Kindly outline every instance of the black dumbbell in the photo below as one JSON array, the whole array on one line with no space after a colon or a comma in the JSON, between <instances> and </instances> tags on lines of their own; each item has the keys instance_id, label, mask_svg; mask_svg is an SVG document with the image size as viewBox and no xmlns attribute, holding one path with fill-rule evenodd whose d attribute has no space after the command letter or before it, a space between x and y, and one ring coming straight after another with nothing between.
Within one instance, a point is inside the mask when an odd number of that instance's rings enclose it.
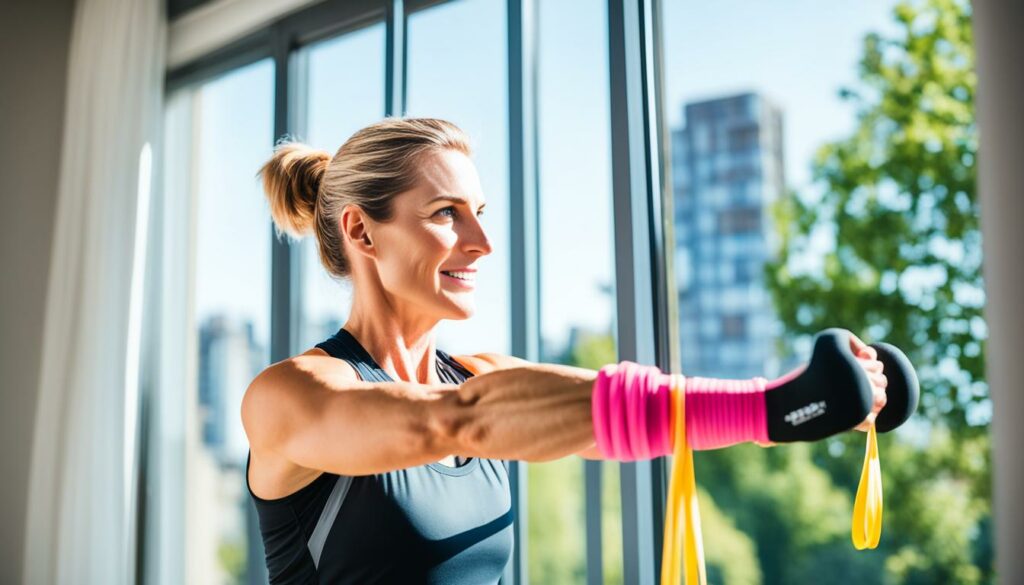
<instances>
[{"instance_id":1,"label":"black dumbbell","mask_svg":"<svg viewBox=\"0 0 1024 585\"><path fill-rule=\"evenodd\" d=\"M919 382L915 370L909 360L903 352L893 345L882 342L868 344L877 351L879 361L883 362L883 374L887 377L886 398L886 405L877 415L875 425L877 431L883 433L891 431L900 426L915 412L919 402L920 392Z\"/></svg>"},{"instance_id":2,"label":"black dumbbell","mask_svg":"<svg viewBox=\"0 0 1024 585\"><path fill-rule=\"evenodd\" d=\"M850 331L840 328L829 328L816 334L811 360L801 374L765 394L769 439L773 442L815 441L849 430L862 422L872 410L873 394L870 379L859 363L850 346ZM919 388L916 373L906 356L897 348L888 343L871 344L877 351L887 379L887 403L876 419L876 429L880 432L888 432L904 423L916 409L919 398Z\"/></svg>"}]
</instances>

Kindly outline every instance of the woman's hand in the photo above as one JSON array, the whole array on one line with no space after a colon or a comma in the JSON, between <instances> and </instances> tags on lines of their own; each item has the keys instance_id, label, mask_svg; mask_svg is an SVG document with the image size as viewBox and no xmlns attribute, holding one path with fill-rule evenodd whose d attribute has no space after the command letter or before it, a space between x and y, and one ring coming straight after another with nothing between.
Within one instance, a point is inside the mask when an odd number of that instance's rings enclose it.
<instances>
[{"instance_id":1,"label":"woman's hand","mask_svg":"<svg viewBox=\"0 0 1024 585\"><path fill-rule=\"evenodd\" d=\"M864 422L855 427L856 430L867 432L870 425L874 423L876 416L886 404L886 392L887 380L883 372L883 363L877 359L877 351L866 344L851 332L850 334L851 348L861 366L868 375L872 385L874 399L871 413L867 417Z\"/></svg>"}]
</instances>

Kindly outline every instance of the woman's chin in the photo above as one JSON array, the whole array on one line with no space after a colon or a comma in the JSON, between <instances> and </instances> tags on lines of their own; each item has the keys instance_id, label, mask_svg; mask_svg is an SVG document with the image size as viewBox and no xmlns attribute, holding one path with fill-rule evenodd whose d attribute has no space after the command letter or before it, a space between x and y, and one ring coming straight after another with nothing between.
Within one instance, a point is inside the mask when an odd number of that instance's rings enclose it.
<instances>
[{"instance_id":1,"label":"woman's chin","mask_svg":"<svg viewBox=\"0 0 1024 585\"><path fill-rule=\"evenodd\" d=\"M453 302L446 318L452 320L463 320L468 319L474 315L476 311L475 303L471 302Z\"/></svg>"}]
</instances>

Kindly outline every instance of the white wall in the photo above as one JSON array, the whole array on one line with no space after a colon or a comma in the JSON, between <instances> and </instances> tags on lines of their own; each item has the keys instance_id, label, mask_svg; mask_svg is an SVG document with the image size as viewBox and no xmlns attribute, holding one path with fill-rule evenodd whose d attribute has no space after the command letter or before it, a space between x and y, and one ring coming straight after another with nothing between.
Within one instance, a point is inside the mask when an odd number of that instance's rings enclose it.
<instances>
[{"instance_id":1,"label":"white wall","mask_svg":"<svg viewBox=\"0 0 1024 585\"><path fill-rule=\"evenodd\" d=\"M24 529L30 452L41 354L42 327L56 204L57 177L64 112L67 61L74 0L4 0L0 2L0 384L0 528L0 583L21 583L23 569ZM60 356L53 356L54 363L59 368Z\"/></svg>"}]
</instances>

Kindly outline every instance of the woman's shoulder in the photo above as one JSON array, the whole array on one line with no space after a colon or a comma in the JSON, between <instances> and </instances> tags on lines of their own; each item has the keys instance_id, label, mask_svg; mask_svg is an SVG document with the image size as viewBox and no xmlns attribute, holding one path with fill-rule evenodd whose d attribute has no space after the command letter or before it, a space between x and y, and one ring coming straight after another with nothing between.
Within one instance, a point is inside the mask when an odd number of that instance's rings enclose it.
<instances>
[{"instance_id":1,"label":"woman's shoulder","mask_svg":"<svg viewBox=\"0 0 1024 585\"><path fill-rule=\"evenodd\" d=\"M286 360L297 366L321 372L326 372L336 375L340 375L346 379L360 379L355 369L349 361L345 359L338 359L326 350L320 347L313 347L302 353L292 356Z\"/></svg>"},{"instance_id":2,"label":"woman's shoulder","mask_svg":"<svg viewBox=\"0 0 1024 585\"><path fill-rule=\"evenodd\" d=\"M517 357L491 352L486 352L469 355L452 355L451 357L464 367L477 375L483 374L492 371L525 366L532 363Z\"/></svg>"},{"instance_id":3,"label":"woman's shoulder","mask_svg":"<svg viewBox=\"0 0 1024 585\"><path fill-rule=\"evenodd\" d=\"M314 347L300 354L294 355L267 366L252 380L243 398L243 406L250 394L269 395L274 398L298 399L304 394L295 390L308 386L308 381L311 376L334 387L361 380L356 371L346 360L335 358L320 348Z\"/></svg>"}]
</instances>

